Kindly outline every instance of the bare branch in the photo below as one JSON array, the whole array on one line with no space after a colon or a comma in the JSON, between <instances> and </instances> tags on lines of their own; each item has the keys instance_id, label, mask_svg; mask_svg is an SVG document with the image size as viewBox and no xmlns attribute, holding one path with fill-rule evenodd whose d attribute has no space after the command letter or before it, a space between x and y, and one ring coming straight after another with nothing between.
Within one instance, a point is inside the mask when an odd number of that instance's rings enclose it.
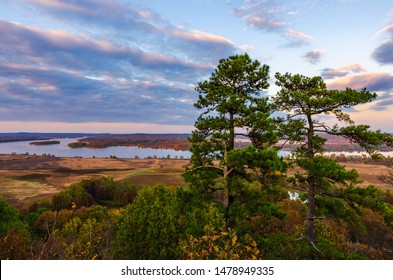
<instances>
[{"instance_id":1,"label":"bare branch","mask_svg":"<svg viewBox=\"0 0 393 280\"><path fill-rule=\"evenodd\" d=\"M199 169L208 168L213 168L218 169L224 172L224 168L218 166L212 165L208 165L210 166L201 166L194 168L190 170L186 170L186 173L191 172L193 172Z\"/></svg>"},{"instance_id":2,"label":"bare branch","mask_svg":"<svg viewBox=\"0 0 393 280\"><path fill-rule=\"evenodd\" d=\"M318 249L314 243L315 242L309 242L313 247L313 248L317 251L322 255L324 256L324 254Z\"/></svg>"}]
</instances>

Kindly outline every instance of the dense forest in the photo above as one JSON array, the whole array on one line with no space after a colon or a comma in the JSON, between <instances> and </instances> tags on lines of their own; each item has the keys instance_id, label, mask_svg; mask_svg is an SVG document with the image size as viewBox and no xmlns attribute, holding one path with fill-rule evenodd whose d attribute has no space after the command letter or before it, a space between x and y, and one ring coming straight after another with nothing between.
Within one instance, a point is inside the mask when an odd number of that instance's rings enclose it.
<instances>
[{"instance_id":1,"label":"dense forest","mask_svg":"<svg viewBox=\"0 0 393 280\"><path fill-rule=\"evenodd\" d=\"M335 157L323 157L327 135L341 137L359 145L376 161L380 160L379 147L393 147L393 139L390 134L372 130L368 125L356 125L344 109L375 100L376 94L363 89L358 91L348 88L342 91L328 89L322 78L279 73L275 74L275 83L279 90L273 98L263 97L261 93L269 87L269 68L245 54L232 56L221 60L209 79L197 84L198 99L194 106L200 113L189 141L192 157L183 175L188 187L173 188L162 185L135 187L126 180L116 181L107 177L85 180L54 196L51 201L38 203L21 213L1 199L0 259L25 259L393 259L393 193L371 186L361 187L357 170L346 170ZM279 157L278 152L283 145L297 143L296 150L288 157ZM236 137L248 138L250 144L242 148L236 146ZM327 116L337 123L330 126L322 116ZM392 173L383 178L387 183L392 181ZM289 175L289 168L296 171Z\"/></svg>"}]
</instances>

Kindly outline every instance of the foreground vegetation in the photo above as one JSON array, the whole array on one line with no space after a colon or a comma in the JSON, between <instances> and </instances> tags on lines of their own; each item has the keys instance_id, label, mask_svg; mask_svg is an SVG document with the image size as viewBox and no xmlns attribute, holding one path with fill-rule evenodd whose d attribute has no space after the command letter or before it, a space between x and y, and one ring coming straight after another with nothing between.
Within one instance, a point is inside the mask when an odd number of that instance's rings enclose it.
<instances>
[{"instance_id":1,"label":"foreground vegetation","mask_svg":"<svg viewBox=\"0 0 393 280\"><path fill-rule=\"evenodd\" d=\"M361 206L356 207L356 211L344 201L338 201L332 204L325 200L319 201L324 208L334 210L335 215L329 215L328 211L321 213L326 217L316 220L316 249L311 246L302 238L306 225L307 206L305 193L301 193L297 199L290 199L288 193L282 188L264 186L256 182L248 184L242 189L242 196L231 209L232 215L236 225L232 228L226 228L225 208L218 197L198 195L189 190L158 185L148 187L138 188L124 181L115 181L107 176L100 179L84 180L53 197L52 202L33 205L28 211L21 212L0 199L0 210L2 218L0 230L0 259L7 259L393 259L393 193L379 191L371 187L352 195L362 197Z\"/></svg>"}]
</instances>

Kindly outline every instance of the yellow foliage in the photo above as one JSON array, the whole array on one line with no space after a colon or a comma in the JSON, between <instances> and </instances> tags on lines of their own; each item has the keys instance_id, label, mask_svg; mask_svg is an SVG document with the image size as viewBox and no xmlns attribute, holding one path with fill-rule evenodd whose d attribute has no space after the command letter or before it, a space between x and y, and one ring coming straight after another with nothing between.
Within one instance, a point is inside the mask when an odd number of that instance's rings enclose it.
<instances>
[{"instance_id":1,"label":"yellow foliage","mask_svg":"<svg viewBox=\"0 0 393 280\"><path fill-rule=\"evenodd\" d=\"M232 245L233 247L236 243L237 239L237 235L234 235L232 239Z\"/></svg>"}]
</instances>

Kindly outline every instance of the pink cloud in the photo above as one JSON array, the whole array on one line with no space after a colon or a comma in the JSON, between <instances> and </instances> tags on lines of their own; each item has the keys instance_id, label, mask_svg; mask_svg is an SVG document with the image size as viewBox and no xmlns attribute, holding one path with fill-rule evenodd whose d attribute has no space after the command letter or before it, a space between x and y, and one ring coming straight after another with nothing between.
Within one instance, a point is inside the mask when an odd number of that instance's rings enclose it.
<instances>
[{"instance_id":1,"label":"pink cloud","mask_svg":"<svg viewBox=\"0 0 393 280\"><path fill-rule=\"evenodd\" d=\"M359 90L359 89L366 88L373 91L385 91L393 89L393 76L388 73L376 72L367 73L349 76L341 78L327 82L327 86L331 89L335 89L342 90L348 87Z\"/></svg>"},{"instance_id":2,"label":"pink cloud","mask_svg":"<svg viewBox=\"0 0 393 280\"><path fill-rule=\"evenodd\" d=\"M366 70L363 66L357 63L351 63L353 64L346 65L336 68L324 68L321 73L321 75L324 79L328 79L339 78L347 76L351 74L365 72Z\"/></svg>"},{"instance_id":3,"label":"pink cloud","mask_svg":"<svg viewBox=\"0 0 393 280\"><path fill-rule=\"evenodd\" d=\"M303 41L312 41L315 39L312 36L302 32L296 30L290 29L288 29L285 34L286 34L287 37L291 39Z\"/></svg>"},{"instance_id":4,"label":"pink cloud","mask_svg":"<svg viewBox=\"0 0 393 280\"><path fill-rule=\"evenodd\" d=\"M115 59L126 59L133 62L136 66L153 67L178 67L190 69L210 69L209 66L187 61L182 61L173 56L162 54L148 53L134 47L130 47L115 45L110 41L99 39L89 39L63 31L51 30L44 30L34 27L21 25L0 20L0 35L2 35L4 48L11 50L9 46L14 44L21 54L36 57L41 55L44 57L52 53L64 52L80 58L80 62L91 56L97 56L97 60L105 57ZM208 36L204 34L194 34L195 38L201 39ZM52 54L49 59L57 59L56 55ZM217 36L216 40L220 39Z\"/></svg>"},{"instance_id":5,"label":"pink cloud","mask_svg":"<svg viewBox=\"0 0 393 280\"><path fill-rule=\"evenodd\" d=\"M286 25L286 23L278 20L270 19L268 17L262 16L252 15L248 15L243 17L247 24L252 27L258 29L273 30L281 28Z\"/></svg>"},{"instance_id":6,"label":"pink cloud","mask_svg":"<svg viewBox=\"0 0 393 280\"><path fill-rule=\"evenodd\" d=\"M393 33L393 24L392 24L390 25L389 25L376 32L375 35L377 36L381 35L385 33Z\"/></svg>"},{"instance_id":7,"label":"pink cloud","mask_svg":"<svg viewBox=\"0 0 393 280\"><path fill-rule=\"evenodd\" d=\"M192 41L205 42L209 42L223 44L229 45L233 46L235 44L233 42L226 38L222 36L211 34L196 30L187 31L179 28L177 29L168 31L168 33L178 38L184 39Z\"/></svg>"}]
</instances>

